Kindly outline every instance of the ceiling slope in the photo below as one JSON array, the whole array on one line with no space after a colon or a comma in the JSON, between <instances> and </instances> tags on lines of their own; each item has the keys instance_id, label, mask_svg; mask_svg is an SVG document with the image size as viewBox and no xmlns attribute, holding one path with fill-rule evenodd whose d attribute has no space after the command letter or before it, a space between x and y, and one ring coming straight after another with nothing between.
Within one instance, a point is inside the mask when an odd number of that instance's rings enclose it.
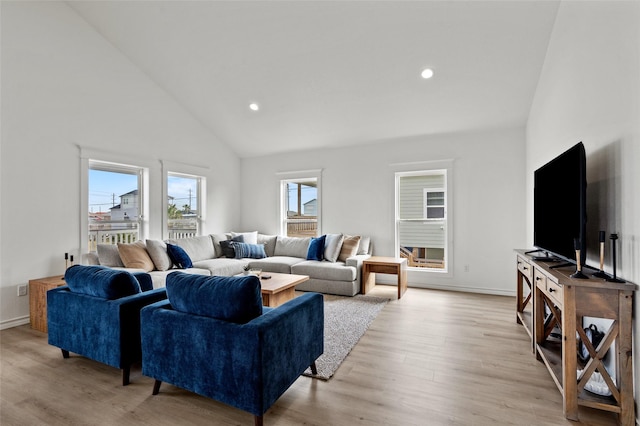
<instances>
[{"instance_id":1,"label":"ceiling slope","mask_svg":"<svg viewBox=\"0 0 640 426\"><path fill-rule=\"evenodd\" d=\"M525 126L558 7L558 1L374 1L297 1L156 1L100 2L67 2L74 10L241 157L259 156L289 151L360 144L375 141L431 134L472 131L480 129ZM429 80L419 78L423 67L433 67L436 76ZM258 112L249 109L251 101L261 105Z\"/></svg>"}]
</instances>

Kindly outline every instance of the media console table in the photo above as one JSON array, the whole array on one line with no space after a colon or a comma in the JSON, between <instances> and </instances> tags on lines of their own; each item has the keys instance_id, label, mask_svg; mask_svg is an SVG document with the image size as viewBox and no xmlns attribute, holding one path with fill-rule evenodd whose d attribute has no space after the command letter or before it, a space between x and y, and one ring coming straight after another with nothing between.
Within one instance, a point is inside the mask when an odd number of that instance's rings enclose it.
<instances>
[{"instance_id":1,"label":"media console table","mask_svg":"<svg viewBox=\"0 0 640 426\"><path fill-rule=\"evenodd\" d=\"M563 411L567 419L578 420L578 405L617 413L620 425L635 425L633 390L632 335L632 315L633 295L637 285L630 283L613 283L592 276L583 269L590 279L574 279L569 276L575 271L575 267L560 267L552 270L553 263L536 262L522 250L516 250L517 264L517 298L516 321L522 324L532 340L532 351L547 367L563 398ZM605 318L613 321L598 347L594 348L590 343L586 344L591 357L586 364L580 363L577 356L578 335L584 341L588 341L584 332L583 317ZM583 389L595 370L601 374L611 392L612 396L601 396ZM614 380L605 369L603 359L609 349L615 366ZM552 338L551 333L556 325L561 331L561 338ZM577 373L578 368L584 371L581 375Z\"/></svg>"}]
</instances>

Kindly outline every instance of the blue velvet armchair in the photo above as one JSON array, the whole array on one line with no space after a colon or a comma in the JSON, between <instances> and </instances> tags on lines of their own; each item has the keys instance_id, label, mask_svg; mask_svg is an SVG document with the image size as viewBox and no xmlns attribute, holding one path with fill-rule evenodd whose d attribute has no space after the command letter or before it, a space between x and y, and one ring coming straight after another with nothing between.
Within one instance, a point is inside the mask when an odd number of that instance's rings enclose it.
<instances>
[{"instance_id":1,"label":"blue velvet armchair","mask_svg":"<svg viewBox=\"0 0 640 426\"><path fill-rule=\"evenodd\" d=\"M130 368L133 363L141 361L140 312L142 307L167 298L165 289L152 290L151 277L147 274L132 274L99 266L91 266L75 265L68 269L65 275L66 285L47 291L48 343L60 348L64 358L69 358L69 351L122 370L122 385L129 384Z\"/></svg>"},{"instance_id":2,"label":"blue velvet armchair","mask_svg":"<svg viewBox=\"0 0 640 426\"><path fill-rule=\"evenodd\" d=\"M142 362L142 374L156 379L152 394L157 395L163 381L254 414L256 425L263 425L263 415L310 365L315 371L315 360L323 353L324 339L324 311L322 294L306 293L276 308L263 308L259 280L256 276L229 277L198 276L175 272L168 275L166 282L168 299L145 307L141 310Z\"/></svg>"}]
</instances>

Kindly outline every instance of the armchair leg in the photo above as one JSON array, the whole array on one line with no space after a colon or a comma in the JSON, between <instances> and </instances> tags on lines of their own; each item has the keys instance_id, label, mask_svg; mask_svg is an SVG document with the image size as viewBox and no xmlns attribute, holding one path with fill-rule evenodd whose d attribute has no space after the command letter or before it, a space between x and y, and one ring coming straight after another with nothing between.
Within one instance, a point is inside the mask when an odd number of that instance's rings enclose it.
<instances>
[{"instance_id":1,"label":"armchair leg","mask_svg":"<svg viewBox=\"0 0 640 426\"><path fill-rule=\"evenodd\" d=\"M255 420L255 426L263 426L263 416L254 416Z\"/></svg>"},{"instance_id":2,"label":"armchair leg","mask_svg":"<svg viewBox=\"0 0 640 426\"><path fill-rule=\"evenodd\" d=\"M162 381L156 379L154 385L152 395L156 395L160 392L159 391Z\"/></svg>"},{"instance_id":3,"label":"armchair leg","mask_svg":"<svg viewBox=\"0 0 640 426\"><path fill-rule=\"evenodd\" d=\"M69 351L62 349L61 350L63 358L67 359L68 357L69 359Z\"/></svg>"},{"instance_id":4,"label":"armchair leg","mask_svg":"<svg viewBox=\"0 0 640 426\"><path fill-rule=\"evenodd\" d=\"M317 374L317 369L315 361L310 365L312 366L310 366L312 374L317 375L318 373Z\"/></svg>"},{"instance_id":5,"label":"armchair leg","mask_svg":"<svg viewBox=\"0 0 640 426\"><path fill-rule=\"evenodd\" d=\"M130 383L130 366L128 366L122 369L122 383L124 387Z\"/></svg>"}]
</instances>

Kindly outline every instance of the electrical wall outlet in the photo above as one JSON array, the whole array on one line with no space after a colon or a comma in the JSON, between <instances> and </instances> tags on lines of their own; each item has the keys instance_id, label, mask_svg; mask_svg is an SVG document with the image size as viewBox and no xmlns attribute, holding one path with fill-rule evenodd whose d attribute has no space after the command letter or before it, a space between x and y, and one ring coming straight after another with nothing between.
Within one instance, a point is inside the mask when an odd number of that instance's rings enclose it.
<instances>
[{"instance_id":1,"label":"electrical wall outlet","mask_svg":"<svg viewBox=\"0 0 640 426\"><path fill-rule=\"evenodd\" d=\"M28 293L28 285L26 284L22 284L24 285L18 285L17 288L17 295L20 296L26 296Z\"/></svg>"}]
</instances>

